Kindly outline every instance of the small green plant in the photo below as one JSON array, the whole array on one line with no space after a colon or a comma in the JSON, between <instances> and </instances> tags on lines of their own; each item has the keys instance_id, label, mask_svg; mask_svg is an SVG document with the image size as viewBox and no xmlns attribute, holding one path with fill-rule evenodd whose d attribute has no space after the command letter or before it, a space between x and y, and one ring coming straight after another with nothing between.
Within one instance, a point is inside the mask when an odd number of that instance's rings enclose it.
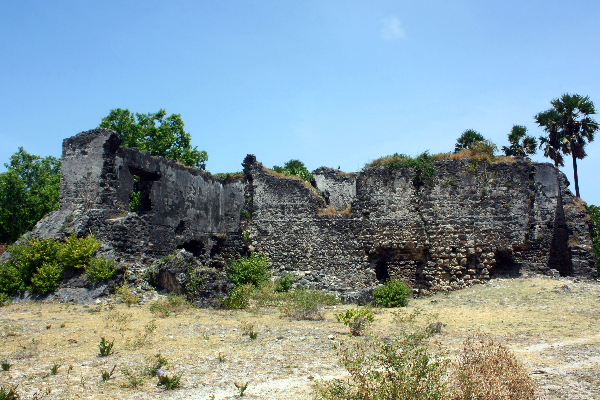
<instances>
[{"instance_id":1,"label":"small green plant","mask_svg":"<svg viewBox=\"0 0 600 400\"><path fill-rule=\"evenodd\" d=\"M52 326L53 325L46 325L46 330L50 330Z\"/></svg>"},{"instance_id":2,"label":"small green plant","mask_svg":"<svg viewBox=\"0 0 600 400\"><path fill-rule=\"evenodd\" d=\"M12 364L8 363L10 362L6 360L2 360L0 363L1 367L3 371L9 371L12 365Z\"/></svg>"},{"instance_id":3,"label":"small green plant","mask_svg":"<svg viewBox=\"0 0 600 400\"><path fill-rule=\"evenodd\" d=\"M219 295L217 298L220 302L222 308L227 309L246 309L249 305L249 297L253 287L249 284L248 285L238 286L228 292L228 297L225 298Z\"/></svg>"},{"instance_id":4,"label":"small green plant","mask_svg":"<svg viewBox=\"0 0 600 400\"><path fill-rule=\"evenodd\" d=\"M176 374L171 376L167 375L164 371L160 370L157 370L158 381L157 386L164 386L166 390L171 390L179 386L180 386L181 375L176 375Z\"/></svg>"},{"instance_id":5,"label":"small green plant","mask_svg":"<svg viewBox=\"0 0 600 400\"><path fill-rule=\"evenodd\" d=\"M315 290L310 290L303 288L298 288L285 293L281 309L284 315L296 320L323 320L324 316L321 312L321 306L339 304L339 300L335 295Z\"/></svg>"},{"instance_id":6,"label":"small green plant","mask_svg":"<svg viewBox=\"0 0 600 400\"><path fill-rule=\"evenodd\" d=\"M226 356L220 352L219 351L218 358L219 363L221 363L225 362L226 358Z\"/></svg>"},{"instance_id":7,"label":"small green plant","mask_svg":"<svg viewBox=\"0 0 600 400\"><path fill-rule=\"evenodd\" d=\"M177 312L182 310L187 307L187 302L185 297L181 295L169 294L166 299L164 299L154 302L150 306L150 311L155 315L159 317L164 318L168 317L173 312Z\"/></svg>"},{"instance_id":8,"label":"small green plant","mask_svg":"<svg viewBox=\"0 0 600 400\"><path fill-rule=\"evenodd\" d=\"M116 368L116 364L115 364L110 372L107 370L103 370L101 373L101 377L103 382L105 382L111 379L113 373Z\"/></svg>"},{"instance_id":9,"label":"small green plant","mask_svg":"<svg viewBox=\"0 0 600 400\"><path fill-rule=\"evenodd\" d=\"M138 294L134 294L133 287L126 282L125 282L120 286L115 286L115 292L129 307L134 304L138 304L141 296Z\"/></svg>"},{"instance_id":10,"label":"small green plant","mask_svg":"<svg viewBox=\"0 0 600 400\"><path fill-rule=\"evenodd\" d=\"M487 196L488 192L488 189L485 187L483 187L482 190L482 196Z\"/></svg>"},{"instance_id":11,"label":"small green plant","mask_svg":"<svg viewBox=\"0 0 600 400\"><path fill-rule=\"evenodd\" d=\"M127 379L129 387L131 387L135 389L144 384L144 378L140 375L132 371L125 367L123 367L122 369L121 367L121 372Z\"/></svg>"},{"instance_id":12,"label":"small green plant","mask_svg":"<svg viewBox=\"0 0 600 400\"><path fill-rule=\"evenodd\" d=\"M245 229L242 233L242 236L245 241L249 241L250 239L250 233L246 230Z\"/></svg>"},{"instance_id":13,"label":"small green plant","mask_svg":"<svg viewBox=\"0 0 600 400\"><path fill-rule=\"evenodd\" d=\"M283 275L278 277L275 284L275 291L278 292L288 292L292 287L292 285L294 278L293 274L287 273Z\"/></svg>"},{"instance_id":14,"label":"small green plant","mask_svg":"<svg viewBox=\"0 0 600 400\"><path fill-rule=\"evenodd\" d=\"M234 384L238 390L241 397L245 396L244 395L245 390L247 389L248 385L251 382L245 382L245 384L242 380L241 382L234 382Z\"/></svg>"},{"instance_id":15,"label":"small green plant","mask_svg":"<svg viewBox=\"0 0 600 400\"><path fill-rule=\"evenodd\" d=\"M102 357L105 357L110 355L112 351L114 344L114 340L111 342L107 341L104 337L101 337L101 339L98 345L100 353L99 355Z\"/></svg>"},{"instance_id":16,"label":"small green plant","mask_svg":"<svg viewBox=\"0 0 600 400\"><path fill-rule=\"evenodd\" d=\"M271 275L269 269L269 258L264 253L254 252L247 256L240 256L236 259L232 258L229 263L226 269L227 275L232 282L237 286L240 286L250 284L257 289L263 282L269 281Z\"/></svg>"},{"instance_id":17,"label":"small green plant","mask_svg":"<svg viewBox=\"0 0 600 400\"><path fill-rule=\"evenodd\" d=\"M60 328L65 328L66 324L65 326L65 323L61 323Z\"/></svg>"},{"instance_id":18,"label":"small green plant","mask_svg":"<svg viewBox=\"0 0 600 400\"><path fill-rule=\"evenodd\" d=\"M50 369L50 373L53 375L57 375L59 368L63 365L55 362L51 368Z\"/></svg>"},{"instance_id":19,"label":"small green plant","mask_svg":"<svg viewBox=\"0 0 600 400\"><path fill-rule=\"evenodd\" d=\"M254 340L255 339L257 338L258 334L254 329L254 324L251 324L247 322L243 321L241 324L242 335L248 335L250 339Z\"/></svg>"},{"instance_id":20,"label":"small green plant","mask_svg":"<svg viewBox=\"0 0 600 400\"><path fill-rule=\"evenodd\" d=\"M408 298L410 291L409 287L403 282L393 279L388 279L384 285L377 288L373 291L373 298L375 303L380 306L389 308L396 307L404 307L408 305Z\"/></svg>"},{"instance_id":21,"label":"small green plant","mask_svg":"<svg viewBox=\"0 0 600 400\"><path fill-rule=\"evenodd\" d=\"M88 280L93 284L105 280L110 279L116 273L116 268L114 260L110 260L102 258L92 258L89 263L85 268L87 275Z\"/></svg>"},{"instance_id":22,"label":"small green plant","mask_svg":"<svg viewBox=\"0 0 600 400\"><path fill-rule=\"evenodd\" d=\"M0 400L16 400L21 398L19 394L16 391L17 386L13 386L7 385L8 386L4 386L0 387Z\"/></svg>"},{"instance_id":23,"label":"small green plant","mask_svg":"<svg viewBox=\"0 0 600 400\"><path fill-rule=\"evenodd\" d=\"M151 357L145 359L147 365L144 370L145 374L149 376L153 376L157 374L157 371L163 367L167 369L171 367L167 359L163 357L160 353L158 353Z\"/></svg>"},{"instance_id":24,"label":"small green plant","mask_svg":"<svg viewBox=\"0 0 600 400\"><path fill-rule=\"evenodd\" d=\"M347 310L343 313L338 313L334 314L338 322L341 322L345 325L349 327L351 335L356 336L361 336L368 327L374 320L374 314L370 310L366 309L356 309L352 308Z\"/></svg>"}]
</instances>

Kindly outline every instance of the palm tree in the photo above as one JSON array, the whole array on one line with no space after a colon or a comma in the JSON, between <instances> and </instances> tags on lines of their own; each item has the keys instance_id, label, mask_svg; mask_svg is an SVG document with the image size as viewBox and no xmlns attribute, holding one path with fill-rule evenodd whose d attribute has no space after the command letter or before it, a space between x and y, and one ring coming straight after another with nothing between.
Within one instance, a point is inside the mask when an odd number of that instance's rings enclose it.
<instances>
[{"instance_id":1,"label":"palm tree","mask_svg":"<svg viewBox=\"0 0 600 400\"><path fill-rule=\"evenodd\" d=\"M540 138L541 146L545 145L545 154L555 161L555 167L562 163L562 154L572 154L573 166L576 196L580 197L578 182L577 165L576 160L587 156L585 149L586 144L594 140L594 134L600 128L598 124L590 115L596 114L595 106L588 96L563 94L560 98L551 101L553 108L535 116L536 121L549 135L544 138Z\"/></svg>"}]
</instances>

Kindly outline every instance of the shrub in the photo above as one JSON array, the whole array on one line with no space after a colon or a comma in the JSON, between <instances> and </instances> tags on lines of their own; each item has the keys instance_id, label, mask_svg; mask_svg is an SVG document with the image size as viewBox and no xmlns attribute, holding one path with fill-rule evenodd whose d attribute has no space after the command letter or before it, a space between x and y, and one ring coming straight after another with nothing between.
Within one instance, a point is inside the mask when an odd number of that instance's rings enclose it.
<instances>
[{"instance_id":1,"label":"shrub","mask_svg":"<svg viewBox=\"0 0 600 400\"><path fill-rule=\"evenodd\" d=\"M101 337L101 339L98 345L98 346L100 353L99 355L102 357L108 356L111 354L113 346L114 346L114 340L111 342L107 341L104 337Z\"/></svg>"},{"instance_id":2,"label":"shrub","mask_svg":"<svg viewBox=\"0 0 600 400\"><path fill-rule=\"evenodd\" d=\"M396 307L404 307L408 305L408 298L410 291L407 285L402 282L391 278L393 279L388 279L384 285L377 288L373 291L373 298L375 303L380 306L389 308Z\"/></svg>"},{"instance_id":3,"label":"shrub","mask_svg":"<svg viewBox=\"0 0 600 400\"><path fill-rule=\"evenodd\" d=\"M125 282L120 286L115 286L115 294L121 297L122 301L126 303L129 307L134 304L138 304L141 296L138 294L134 294L132 286Z\"/></svg>"},{"instance_id":4,"label":"shrub","mask_svg":"<svg viewBox=\"0 0 600 400\"><path fill-rule=\"evenodd\" d=\"M46 263L37 269L37 273L31 278L31 285L33 290L40 293L45 294L55 289L59 286L61 280L63 268L56 262Z\"/></svg>"},{"instance_id":5,"label":"shrub","mask_svg":"<svg viewBox=\"0 0 600 400\"><path fill-rule=\"evenodd\" d=\"M281 276L279 276L275 283L275 288L273 289L277 292L288 292L292 287L293 278L294 278L292 274L288 273L285 274Z\"/></svg>"},{"instance_id":6,"label":"shrub","mask_svg":"<svg viewBox=\"0 0 600 400\"><path fill-rule=\"evenodd\" d=\"M317 384L317 399L324 400L332 399L367 400L416 399L422 400L439 399L450 399L446 374L450 362L438 356L433 356L429 354L428 346L423 343L423 339L427 337L425 333L416 333L410 334L404 333L403 336L387 341L382 340L375 336L363 341L355 341L350 344L342 343L337 349L342 363L351 376L350 380L335 379L328 382L321 382Z\"/></svg>"},{"instance_id":7,"label":"shrub","mask_svg":"<svg viewBox=\"0 0 600 400\"><path fill-rule=\"evenodd\" d=\"M15 267L13 263L9 262L0 263L0 291L4 293L12 294L16 294L25 291L26 287L19 270Z\"/></svg>"},{"instance_id":8,"label":"shrub","mask_svg":"<svg viewBox=\"0 0 600 400\"><path fill-rule=\"evenodd\" d=\"M403 154L396 153L392 155L377 159L366 165L367 167L384 166L387 170L392 171L398 169L404 169L413 168L415 175L412 182L417 186L424 184L426 181L431 182L435 176L436 170L434 164L434 158L426 151L414 158Z\"/></svg>"},{"instance_id":9,"label":"shrub","mask_svg":"<svg viewBox=\"0 0 600 400\"><path fill-rule=\"evenodd\" d=\"M86 267L90 263L91 257L98 247L100 243L92 234L83 238L79 238L75 235L71 235L66 238L65 242L60 249L60 258L65 268L70 268L81 269Z\"/></svg>"},{"instance_id":10,"label":"shrub","mask_svg":"<svg viewBox=\"0 0 600 400\"><path fill-rule=\"evenodd\" d=\"M167 298L154 302L150 306L150 312L157 316L164 318L170 316L171 312L177 312L182 310L187 307L187 302L184 296L181 295L169 294Z\"/></svg>"},{"instance_id":11,"label":"shrub","mask_svg":"<svg viewBox=\"0 0 600 400\"><path fill-rule=\"evenodd\" d=\"M102 258L92 258L89 263L85 268L87 275L88 280L92 283L96 283L105 280L110 279L116 273L116 268L114 260L110 260Z\"/></svg>"},{"instance_id":12,"label":"shrub","mask_svg":"<svg viewBox=\"0 0 600 400\"><path fill-rule=\"evenodd\" d=\"M337 320L350 328L351 335L356 336L360 336L373 321L374 319L374 314L370 310L366 309L349 309L342 313L338 313L334 314Z\"/></svg>"},{"instance_id":13,"label":"shrub","mask_svg":"<svg viewBox=\"0 0 600 400\"><path fill-rule=\"evenodd\" d=\"M455 389L454 400L485 400L490 399L517 400L532 400L536 398L537 384L522 365L506 347L485 336L470 337L465 341L462 353L459 357L454 369L453 378Z\"/></svg>"},{"instance_id":14,"label":"shrub","mask_svg":"<svg viewBox=\"0 0 600 400\"><path fill-rule=\"evenodd\" d=\"M256 252L251 254L248 256L239 256L238 259L231 259L226 271L229 278L236 286L241 286L249 284L256 288L270 279L270 272L268 268L269 264L269 259L265 254Z\"/></svg>"},{"instance_id":15,"label":"shrub","mask_svg":"<svg viewBox=\"0 0 600 400\"><path fill-rule=\"evenodd\" d=\"M150 357L145 360L147 365L144 370L145 374L149 376L153 376L156 375L157 371L163 367L167 369L171 367L167 359L163 357L160 352L152 357Z\"/></svg>"},{"instance_id":16,"label":"shrub","mask_svg":"<svg viewBox=\"0 0 600 400\"><path fill-rule=\"evenodd\" d=\"M166 390L171 390L179 386L180 385L181 375L177 375L169 376L163 372L163 374L159 374L163 371L158 369L157 373L159 381L158 382L157 386L164 386Z\"/></svg>"},{"instance_id":17,"label":"shrub","mask_svg":"<svg viewBox=\"0 0 600 400\"><path fill-rule=\"evenodd\" d=\"M243 309L249 307L249 297L252 290L252 285L248 284L242 286L238 286L228 292L228 296L225 298L219 295L217 297L221 304L221 307L225 309Z\"/></svg>"},{"instance_id":18,"label":"shrub","mask_svg":"<svg viewBox=\"0 0 600 400\"><path fill-rule=\"evenodd\" d=\"M288 176L296 176L311 185L314 180L313 176L301 161L292 159L285 163L284 167L276 166L273 167L272 170L283 175Z\"/></svg>"}]
</instances>

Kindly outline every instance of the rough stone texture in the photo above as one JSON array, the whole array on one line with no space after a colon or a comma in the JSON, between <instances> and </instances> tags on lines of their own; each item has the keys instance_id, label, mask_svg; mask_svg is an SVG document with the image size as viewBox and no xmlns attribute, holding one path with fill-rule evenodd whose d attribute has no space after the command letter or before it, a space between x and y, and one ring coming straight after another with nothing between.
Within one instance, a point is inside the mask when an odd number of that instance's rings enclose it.
<instances>
[{"instance_id":1,"label":"rough stone texture","mask_svg":"<svg viewBox=\"0 0 600 400\"><path fill-rule=\"evenodd\" d=\"M422 182L413 169L366 168L354 175L327 168L313 171L317 190L299 179L272 174L250 154L244 161L244 178L221 180L208 173L132 149L121 148L119 136L111 130L96 129L65 140L63 144L63 172L61 184L61 207L38 223L32 233L37 236L60 238L68 232L84 235L92 231L103 244L97 253L127 266L126 277L135 280L147 266L157 266L163 257L180 248L191 254L206 283L195 295L203 305L211 303L215 292L225 293L230 284L223 279L226 262L233 256L255 250L268 252L275 275L294 272L298 285L338 291L347 299L362 298L389 277L405 280L418 295L484 282L496 275L515 276L528 272L595 278L596 274L586 204L569 192L566 177L549 164L521 160L492 164L465 159L437 161L435 178ZM134 174L140 178L141 206L138 213L128 211L129 194L133 188ZM180 292L186 274L181 270L164 286Z\"/></svg>"}]
</instances>

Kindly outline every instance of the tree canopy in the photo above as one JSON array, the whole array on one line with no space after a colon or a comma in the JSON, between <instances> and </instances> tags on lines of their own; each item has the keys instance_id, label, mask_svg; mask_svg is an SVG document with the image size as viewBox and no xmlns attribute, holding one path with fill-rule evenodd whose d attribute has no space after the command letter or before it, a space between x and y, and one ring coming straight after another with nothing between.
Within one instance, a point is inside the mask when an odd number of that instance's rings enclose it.
<instances>
[{"instance_id":1,"label":"tree canopy","mask_svg":"<svg viewBox=\"0 0 600 400\"><path fill-rule=\"evenodd\" d=\"M311 184L314 179L312 174L308 170L305 166L304 163L296 159L292 159L284 164L284 168L276 165L272 169L277 172L286 175L291 175L296 176L300 178L310 184Z\"/></svg>"},{"instance_id":2,"label":"tree canopy","mask_svg":"<svg viewBox=\"0 0 600 400\"><path fill-rule=\"evenodd\" d=\"M23 234L31 229L48 212L58 209L60 202L60 182L61 160L51 156L43 158L26 152L23 147L19 147L18 151L10 157L10 163L6 164L7 172L0 174L0 243L11 243L15 241Z\"/></svg>"},{"instance_id":3,"label":"tree canopy","mask_svg":"<svg viewBox=\"0 0 600 400\"><path fill-rule=\"evenodd\" d=\"M151 154L180 162L187 166L205 170L208 157L207 151L201 151L191 145L191 135L184 130L184 124L179 114L173 114L167 117L165 110L161 109L155 113L142 114L138 113L134 114L127 109L116 108L110 111L109 115L103 118L99 127L112 129L121 135L123 147L136 147L143 151L147 151Z\"/></svg>"},{"instance_id":4,"label":"tree canopy","mask_svg":"<svg viewBox=\"0 0 600 400\"><path fill-rule=\"evenodd\" d=\"M479 142L483 142L485 139L480 133L472 129L466 129L457 140L455 147L455 153L459 152L464 149L471 149L472 145Z\"/></svg>"},{"instance_id":5,"label":"tree canopy","mask_svg":"<svg viewBox=\"0 0 600 400\"><path fill-rule=\"evenodd\" d=\"M560 97L551 101L552 108L544 112L538 114L534 117L539 126L545 129L547 137L540 137L541 146L545 147L544 154L554 160L555 166L562 165L562 154L572 156L576 196L580 197L578 181L577 166L576 160L586 158L585 145L594 140L594 136L599 127L598 123L589 115L596 114L595 106L588 96L564 94Z\"/></svg>"},{"instance_id":6,"label":"tree canopy","mask_svg":"<svg viewBox=\"0 0 600 400\"><path fill-rule=\"evenodd\" d=\"M508 135L508 139L510 144L510 147L502 146L502 150L506 156L510 156L523 157L536 154L537 140L532 136L527 135L527 130L526 126L514 125L511 131Z\"/></svg>"}]
</instances>

